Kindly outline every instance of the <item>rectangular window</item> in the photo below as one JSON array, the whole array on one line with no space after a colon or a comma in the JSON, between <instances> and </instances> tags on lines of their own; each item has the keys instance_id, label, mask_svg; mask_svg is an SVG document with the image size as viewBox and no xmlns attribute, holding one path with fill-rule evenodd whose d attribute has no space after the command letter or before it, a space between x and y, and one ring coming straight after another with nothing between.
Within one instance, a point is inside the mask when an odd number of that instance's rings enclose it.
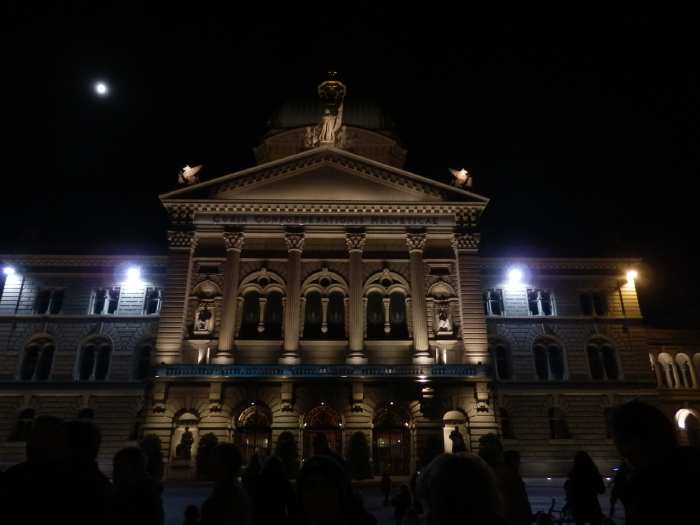
<instances>
[{"instance_id":1,"label":"rectangular window","mask_svg":"<svg viewBox=\"0 0 700 525\"><path fill-rule=\"evenodd\" d=\"M489 289L483 293L484 303L484 313L488 316L504 316L504 310L503 295L501 289Z\"/></svg>"},{"instance_id":2,"label":"rectangular window","mask_svg":"<svg viewBox=\"0 0 700 525\"><path fill-rule=\"evenodd\" d=\"M588 316L604 316L608 314L608 305L606 292L600 291L591 291L589 292L584 292L580 294L581 306L583 315Z\"/></svg>"},{"instance_id":3,"label":"rectangular window","mask_svg":"<svg viewBox=\"0 0 700 525\"><path fill-rule=\"evenodd\" d=\"M554 316L554 299L551 291L540 289L527 289L528 306L530 315L537 316Z\"/></svg>"},{"instance_id":4,"label":"rectangular window","mask_svg":"<svg viewBox=\"0 0 700 525\"><path fill-rule=\"evenodd\" d=\"M34 302L34 313L40 315L49 314L54 315L59 314L62 308L64 293L64 289L39 289Z\"/></svg>"},{"instance_id":5,"label":"rectangular window","mask_svg":"<svg viewBox=\"0 0 700 525\"><path fill-rule=\"evenodd\" d=\"M153 288L149 287L146 291L144 307L144 315L151 315L158 314L160 310L161 304L161 288Z\"/></svg>"},{"instance_id":6,"label":"rectangular window","mask_svg":"<svg viewBox=\"0 0 700 525\"><path fill-rule=\"evenodd\" d=\"M120 292L120 287L113 287L111 288L103 288L95 289L93 292L90 310L90 313L94 315L113 315L117 312Z\"/></svg>"}]
</instances>

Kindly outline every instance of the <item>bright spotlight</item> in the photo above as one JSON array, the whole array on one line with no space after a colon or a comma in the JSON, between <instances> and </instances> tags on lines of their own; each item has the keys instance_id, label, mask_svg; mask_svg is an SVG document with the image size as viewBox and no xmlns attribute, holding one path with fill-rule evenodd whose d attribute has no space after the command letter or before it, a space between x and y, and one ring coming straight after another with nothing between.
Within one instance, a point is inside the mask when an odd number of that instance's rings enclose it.
<instances>
[{"instance_id":1,"label":"bright spotlight","mask_svg":"<svg viewBox=\"0 0 700 525\"><path fill-rule=\"evenodd\" d=\"M6 276L10 276L15 274L15 268L11 266L6 266L3 268L3 272Z\"/></svg>"},{"instance_id":2,"label":"bright spotlight","mask_svg":"<svg viewBox=\"0 0 700 525\"><path fill-rule=\"evenodd\" d=\"M632 269L633 270L628 270L626 274L627 280L630 283L637 279L638 275L638 273L637 271Z\"/></svg>"},{"instance_id":3,"label":"bright spotlight","mask_svg":"<svg viewBox=\"0 0 700 525\"><path fill-rule=\"evenodd\" d=\"M508 279L511 284L517 284L521 282L523 275L522 271L517 268L513 268L509 270L508 275Z\"/></svg>"},{"instance_id":4,"label":"bright spotlight","mask_svg":"<svg viewBox=\"0 0 700 525\"><path fill-rule=\"evenodd\" d=\"M99 81L94 84L94 89L97 95L104 97L104 96L108 95L109 91L109 87L108 86L105 82Z\"/></svg>"},{"instance_id":5,"label":"bright spotlight","mask_svg":"<svg viewBox=\"0 0 700 525\"><path fill-rule=\"evenodd\" d=\"M127 283L133 285L137 285L141 283L141 269L137 266L133 266L128 268L126 273L127 279Z\"/></svg>"}]
</instances>

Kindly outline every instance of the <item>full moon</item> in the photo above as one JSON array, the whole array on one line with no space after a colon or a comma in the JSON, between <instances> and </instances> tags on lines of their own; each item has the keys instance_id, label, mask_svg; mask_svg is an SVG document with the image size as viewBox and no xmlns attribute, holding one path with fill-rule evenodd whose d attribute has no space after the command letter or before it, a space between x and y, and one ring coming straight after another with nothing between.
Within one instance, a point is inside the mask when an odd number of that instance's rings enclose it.
<instances>
[{"instance_id":1,"label":"full moon","mask_svg":"<svg viewBox=\"0 0 700 525\"><path fill-rule=\"evenodd\" d=\"M105 96L109 93L109 89L106 83L102 82L96 82L94 85L94 89L96 93L100 96Z\"/></svg>"}]
</instances>

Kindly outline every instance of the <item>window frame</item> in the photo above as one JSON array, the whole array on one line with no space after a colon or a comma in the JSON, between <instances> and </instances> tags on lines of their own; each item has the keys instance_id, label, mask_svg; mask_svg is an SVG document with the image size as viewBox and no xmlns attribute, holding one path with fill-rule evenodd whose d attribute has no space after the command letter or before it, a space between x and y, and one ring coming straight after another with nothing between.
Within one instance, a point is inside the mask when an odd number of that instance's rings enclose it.
<instances>
[{"instance_id":1,"label":"window frame","mask_svg":"<svg viewBox=\"0 0 700 525\"><path fill-rule=\"evenodd\" d=\"M528 314L532 317L553 317L557 316L557 312L555 296L554 292L550 289L546 288L526 288L526 296L528 307ZM542 296L544 292L549 295L549 303L550 313L548 314L544 313ZM531 306L533 302L537 304L538 313L533 313ZM536 298L532 301L530 297L531 292L536 292Z\"/></svg>"},{"instance_id":2,"label":"window frame","mask_svg":"<svg viewBox=\"0 0 700 525\"><path fill-rule=\"evenodd\" d=\"M65 288L61 287L39 287L36 291L32 307L33 315L60 315L65 299ZM45 310L40 312L37 308L37 304L39 301L40 295L47 292L48 296ZM57 311L53 311L56 305L56 301L60 303Z\"/></svg>"},{"instance_id":3,"label":"window frame","mask_svg":"<svg viewBox=\"0 0 700 525\"><path fill-rule=\"evenodd\" d=\"M564 346L554 339L536 339L532 345L532 352L535 369L535 374L538 381L549 382L563 382L568 380L568 363L566 353ZM538 372L537 359L538 349L544 352L545 361L547 373L547 378L542 378ZM562 373L560 378L555 377L552 364L552 355L555 349L558 352L561 360Z\"/></svg>"},{"instance_id":4,"label":"window frame","mask_svg":"<svg viewBox=\"0 0 700 525\"><path fill-rule=\"evenodd\" d=\"M495 317L506 317L505 304L503 296L503 288L489 288L483 292L483 296L485 315ZM493 304L495 301L500 307L500 313L494 313Z\"/></svg>"},{"instance_id":5,"label":"window frame","mask_svg":"<svg viewBox=\"0 0 700 525\"><path fill-rule=\"evenodd\" d=\"M98 316L103 315L116 316L118 313L122 295L121 292L121 286L107 286L105 287L93 288L88 311L88 315ZM102 297L102 306L99 312L95 311L98 296L103 292L104 294ZM112 312L109 311L112 309L112 304L114 304L114 308ZM116 297L112 296L116 293Z\"/></svg>"}]
</instances>

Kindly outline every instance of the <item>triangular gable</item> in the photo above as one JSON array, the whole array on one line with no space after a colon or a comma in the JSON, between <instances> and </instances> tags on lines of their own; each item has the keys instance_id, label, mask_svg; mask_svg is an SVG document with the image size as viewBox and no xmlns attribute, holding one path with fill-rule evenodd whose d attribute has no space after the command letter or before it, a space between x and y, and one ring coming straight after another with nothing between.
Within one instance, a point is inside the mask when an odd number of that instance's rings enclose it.
<instances>
[{"instance_id":1,"label":"triangular gable","mask_svg":"<svg viewBox=\"0 0 700 525\"><path fill-rule=\"evenodd\" d=\"M268 201L319 200L410 202L434 202L438 201L471 202L485 205L489 201L485 197L454 187L333 147L320 147L281 159L180 189L161 195L161 200L199 200L206 199L225 200Z\"/></svg>"}]
</instances>

